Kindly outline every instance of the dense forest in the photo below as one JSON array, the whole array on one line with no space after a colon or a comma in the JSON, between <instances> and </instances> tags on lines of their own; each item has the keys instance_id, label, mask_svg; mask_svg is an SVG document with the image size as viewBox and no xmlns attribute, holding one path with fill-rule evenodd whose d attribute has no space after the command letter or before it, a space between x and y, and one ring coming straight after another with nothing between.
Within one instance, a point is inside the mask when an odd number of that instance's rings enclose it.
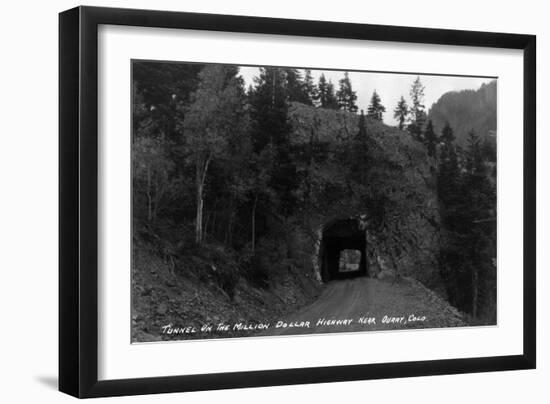
<instances>
[{"instance_id":1,"label":"dense forest","mask_svg":"<svg viewBox=\"0 0 550 404\"><path fill-rule=\"evenodd\" d=\"M388 271L396 278L410 276L423 282L478 324L496 323L496 143L472 126L465 141L458 141L455 126L461 131L468 126L468 119L457 125L448 108L438 102L428 114L424 105L424 87L419 76L411 80L410 93L404 95L396 106L386 109L382 94L373 93L366 111L358 110L356 90L346 72L336 84L322 75L315 81L310 70L287 68L263 67L247 89L237 66L144 62L133 62L133 252L134 324L139 330L150 330L148 314L184 316L176 307L177 293L162 294L149 284L162 281L173 287L175 278L224 296L226 307L241 307L253 288L263 310L284 310L283 306L304 304L318 293L323 278L317 261L320 230L334 218L359 217L369 242L369 277ZM199 322L214 316L203 299L197 305L203 307L192 312L194 299L189 299L186 316ZM281 288L293 298L278 305L269 294ZM397 122L395 127L382 123L384 114L391 113ZM158 262L169 272L160 279L153 262Z\"/></svg>"}]
</instances>

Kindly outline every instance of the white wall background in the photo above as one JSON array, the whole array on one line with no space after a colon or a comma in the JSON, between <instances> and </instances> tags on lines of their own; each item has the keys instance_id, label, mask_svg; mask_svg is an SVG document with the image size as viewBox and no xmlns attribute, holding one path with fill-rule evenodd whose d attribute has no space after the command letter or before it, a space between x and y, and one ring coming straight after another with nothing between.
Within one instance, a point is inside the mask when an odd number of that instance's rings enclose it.
<instances>
[{"instance_id":1,"label":"white wall background","mask_svg":"<svg viewBox=\"0 0 550 404\"><path fill-rule=\"evenodd\" d=\"M57 375L57 37L57 13L80 4L74 1L60 0L54 3L34 1L3 3L0 30L0 185L0 386L0 401L8 403L30 402L51 403L69 402L70 398L56 391ZM549 215L541 208L550 203L550 190L546 175L550 167L550 159L544 159L544 152L549 150L550 142L544 134L550 132L549 124L544 113L550 106L544 91L549 89L550 79L543 73L550 71L550 29L544 2L533 0L515 2L462 0L451 3L438 0L394 0L390 2L341 0L328 2L281 0L266 2L255 0L204 0L193 2L158 0L154 2L141 0L127 1L111 0L107 1L89 1L87 5L142 8L311 19L382 24L528 33L538 36L538 211L538 369L533 371L508 372L267 388L120 398L108 401L136 403L177 402L184 400L188 403L233 402L295 403L312 401L326 403L348 400L352 402L382 401L386 402L463 403L467 400L474 402L547 402L550 396L546 386L550 377L550 326L545 322L550 304L549 274L543 269L549 264Z\"/></svg>"}]
</instances>

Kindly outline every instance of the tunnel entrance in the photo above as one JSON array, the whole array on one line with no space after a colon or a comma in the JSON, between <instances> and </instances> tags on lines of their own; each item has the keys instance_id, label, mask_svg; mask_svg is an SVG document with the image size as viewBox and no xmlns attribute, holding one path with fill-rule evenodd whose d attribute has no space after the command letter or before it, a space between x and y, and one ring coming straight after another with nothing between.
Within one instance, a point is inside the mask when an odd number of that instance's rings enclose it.
<instances>
[{"instance_id":1,"label":"tunnel entrance","mask_svg":"<svg viewBox=\"0 0 550 404\"><path fill-rule=\"evenodd\" d=\"M365 232L360 228L358 220L354 219L345 219L336 221L325 227L323 231L319 253L322 281L325 282L332 280L350 278L359 276L363 276L367 274L366 244Z\"/></svg>"}]
</instances>

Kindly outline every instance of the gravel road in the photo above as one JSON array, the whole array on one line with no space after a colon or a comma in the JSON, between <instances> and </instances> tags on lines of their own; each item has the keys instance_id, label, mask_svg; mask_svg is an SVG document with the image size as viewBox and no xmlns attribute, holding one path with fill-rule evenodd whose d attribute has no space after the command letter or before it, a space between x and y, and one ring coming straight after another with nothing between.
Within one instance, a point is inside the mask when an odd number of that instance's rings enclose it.
<instances>
[{"instance_id":1,"label":"gravel road","mask_svg":"<svg viewBox=\"0 0 550 404\"><path fill-rule=\"evenodd\" d=\"M390 281L361 277L359 278L331 282L315 302L293 314L273 324L263 335L287 335L321 333L413 328L433 328L463 326L467 325L459 312L420 283L407 278L395 283Z\"/></svg>"}]
</instances>

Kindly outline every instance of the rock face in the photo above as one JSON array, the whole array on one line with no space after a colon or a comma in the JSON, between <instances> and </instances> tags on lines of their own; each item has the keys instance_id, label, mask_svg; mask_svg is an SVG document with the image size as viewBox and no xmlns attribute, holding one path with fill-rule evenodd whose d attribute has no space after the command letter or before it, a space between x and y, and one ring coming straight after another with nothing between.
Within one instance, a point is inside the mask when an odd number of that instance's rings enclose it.
<instances>
[{"instance_id":1,"label":"rock face","mask_svg":"<svg viewBox=\"0 0 550 404\"><path fill-rule=\"evenodd\" d=\"M317 280L323 280L323 238L327 228L339 221L354 221L363 234L366 247L364 253L368 275L385 277L406 276L416 279L431 288L438 290L442 286L437 263L439 247L439 225L440 219L435 187L434 162L428 157L424 146L413 140L408 133L375 121L367 120L368 144L364 158L372 161L363 172L345 172L338 164L338 160L354 153L358 124L358 116L339 111L321 110L295 103L290 111L294 133L292 139L306 148L314 146L323 149L328 157L314 161L307 167L314 167L306 174L311 176L313 185L310 194L310 207L299 224L295 225L292 232L296 234L294 244L297 254L309 257L310 266ZM327 198L327 189L332 190Z\"/></svg>"},{"instance_id":2,"label":"rock face","mask_svg":"<svg viewBox=\"0 0 550 404\"><path fill-rule=\"evenodd\" d=\"M496 80L483 85L477 90L465 90L458 92L449 92L442 95L438 101L431 106L428 116L432 120L436 133L439 133L447 121L453 129L457 144L463 147L467 146L468 133L471 129L483 139L493 140L497 129L497 112L496 110L497 84Z\"/></svg>"}]
</instances>

